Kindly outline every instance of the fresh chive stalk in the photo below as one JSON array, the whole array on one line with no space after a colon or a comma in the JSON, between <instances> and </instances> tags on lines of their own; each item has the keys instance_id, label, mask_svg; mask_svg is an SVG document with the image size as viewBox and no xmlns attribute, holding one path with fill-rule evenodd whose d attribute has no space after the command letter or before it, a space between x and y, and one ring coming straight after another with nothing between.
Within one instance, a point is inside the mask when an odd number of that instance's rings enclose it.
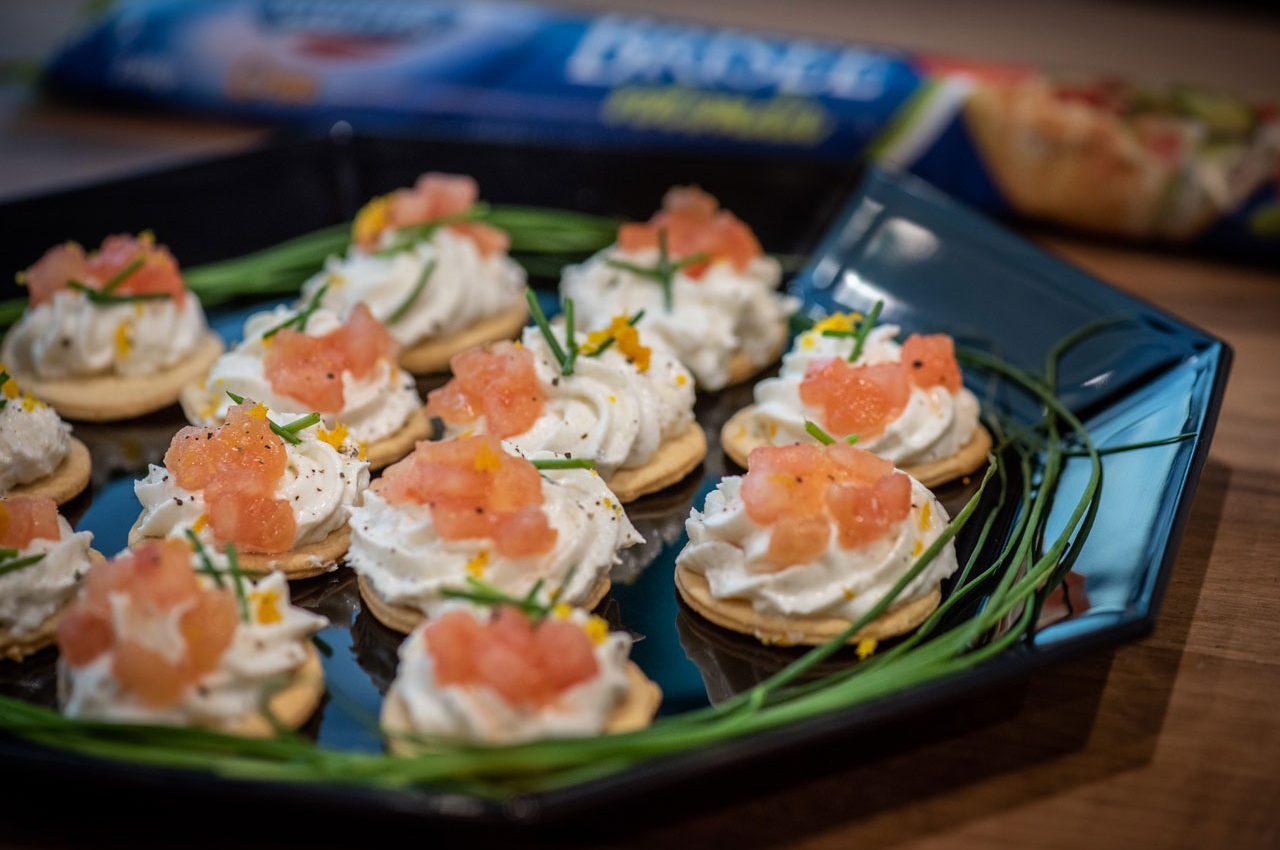
<instances>
[{"instance_id":1,"label":"fresh chive stalk","mask_svg":"<svg viewBox=\"0 0 1280 850\"><path fill-rule=\"evenodd\" d=\"M402 302L396 307L388 317L385 323L389 326L397 323L408 314L424 290L437 265L437 260L433 256L424 266L413 287Z\"/></svg>"},{"instance_id":2,"label":"fresh chive stalk","mask_svg":"<svg viewBox=\"0 0 1280 850\"><path fill-rule=\"evenodd\" d=\"M596 465L595 460L583 458L553 458L549 459L536 459L531 461L534 467L541 470L572 469L594 469Z\"/></svg>"},{"instance_id":3,"label":"fresh chive stalk","mask_svg":"<svg viewBox=\"0 0 1280 850\"><path fill-rule=\"evenodd\" d=\"M862 353L867 337L877 321L882 311L884 304L883 300L877 300L869 312L859 323L853 337L853 344L847 362L855 362Z\"/></svg>"}]
</instances>

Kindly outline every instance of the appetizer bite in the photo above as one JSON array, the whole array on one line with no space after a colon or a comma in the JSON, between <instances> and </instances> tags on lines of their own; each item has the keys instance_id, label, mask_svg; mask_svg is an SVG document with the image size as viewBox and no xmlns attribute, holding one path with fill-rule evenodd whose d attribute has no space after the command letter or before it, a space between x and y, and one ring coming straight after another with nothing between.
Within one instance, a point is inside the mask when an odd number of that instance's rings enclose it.
<instances>
[{"instance_id":1,"label":"appetizer bite","mask_svg":"<svg viewBox=\"0 0 1280 850\"><path fill-rule=\"evenodd\" d=\"M765 255L750 228L729 211L720 209L716 199L694 186L672 188L664 197L663 208L646 223L625 223L619 230L617 242L580 265L566 267L561 284L562 295L576 302L584 327L605 328L616 314L634 316L639 329L665 343L695 376L699 390L718 390L749 378L776 361L787 341L789 316L797 302L776 292L782 276L779 262Z\"/></svg>"},{"instance_id":2,"label":"appetizer bite","mask_svg":"<svg viewBox=\"0 0 1280 850\"><path fill-rule=\"evenodd\" d=\"M453 611L414 630L401 645L398 673L383 703L381 722L391 752L409 755L430 747L423 739L434 738L501 744L548 738L580 737L640 729L650 723L661 700L661 691L628 657L632 641L627 633L611 632L603 619L560 605L551 612L513 600L491 612Z\"/></svg>"},{"instance_id":3,"label":"appetizer bite","mask_svg":"<svg viewBox=\"0 0 1280 850\"><path fill-rule=\"evenodd\" d=\"M22 392L16 380L9 375L4 365L0 363L0 496L47 496L59 504L65 503L83 491L90 479L92 463L88 449L82 442L70 436L71 429L52 408L29 393Z\"/></svg>"},{"instance_id":4,"label":"appetizer bite","mask_svg":"<svg viewBox=\"0 0 1280 850\"><path fill-rule=\"evenodd\" d=\"M468 176L428 173L419 177L413 188L403 188L370 201L359 211L353 226L353 245L345 257L331 257L323 270L304 284L304 295L343 315L362 302L403 347L399 359L403 367L416 374L444 371L451 355L475 345L516 335L528 317L521 296L525 281L524 270L508 256L509 238L505 232L477 220L484 212L475 180Z\"/></svg>"},{"instance_id":5,"label":"appetizer bite","mask_svg":"<svg viewBox=\"0 0 1280 850\"><path fill-rule=\"evenodd\" d=\"M941 534L950 520L944 508L921 483L877 456L841 441L830 444L756 448L750 455L747 475L725 477L707 497L703 511L693 510L685 526L690 540L677 558L676 585L688 606L716 624L776 644L821 644L841 633L876 604ZM916 627L938 606L941 581L958 568L953 542L949 541L899 595L890 609L850 637L852 642L871 641L902 634Z\"/></svg>"},{"instance_id":6,"label":"appetizer bite","mask_svg":"<svg viewBox=\"0 0 1280 850\"><path fill-rule=\"evenodd\" d=\"M547 451L590 462L624 504L678 482L699 465L706 455L706 437L693 416L694 390L691 375L663 345L642 340L638 330L623 317L604 330L583 336L573 332L572 301L566 304L566 325L550 326L531 291L526 298L538 324L524 331L521 343L501 342L455 354L450 363L454 376L446 385L429 393L426 411L446 436L483 432L507 441L525 455Z\"/></svg>"},{"instance_id":7,"label":"appetizer bite","mask_svg":"<svg viewBox=\"0 0 1280 850\"><path fill-rule=\"evenodd\" d=\"M321 663L310 637L328 622L291 604L285 576L275 572L255 582L244 576L236 563L234 546L223 553L205 548L196 541L146 541L89 571L82 591L56 629L59 649L58 686L60 709L69 717L124 722L197 726L245 736L270 736L280 728L297 729L315 712L324 691Z\"/></svg>"},{"instance_id":8,"label":"appetizer bite","mask_svg":"<svg viewBox=\"0 0 1280 850\"><path fill-rule=\"evenodd\" d=\"M890 461L930 488L974 471L985 465L992 438L979 421L979 405L975 396L963 386L952 339L944 334L910 335L902 345L895 341L900 329L893 325L875 326L879 303L868 316L834 313L797 337L777 377L761 381L754 389L755 403L734 414L722 429L721 443L729 457L745 468L749 454L759 446L817 442L806 422L813 421L836 436L858 435L858 446Z\"/></svg>"},{"instance_id":9,"label":"appetizer bite","mask_svg":"<svg viewBox=\"0 0 1280 850\"><path fill-rule=\"evenodd\" d=\"M34 265L18 276L29 292L31 305L5 338L1 355L11 375L67 418L91 421L115 421L137 417L174 404L182 387L203 374L223 350L221 340L208 327L198 299L186 287L174 256L146 232L136 237L122 234L107 237L97 251L87 252L74 241L52 248Z\"/></svg>"},{"instance_id":10,"label":"appetizer bite","mask_svg":"<svg viewBox=\"0 0 1280 850\"><path fill-rule=\"evenodd\" d=\"M377 469L406 455L417 440L427 437L429 427L413 377L397 366L398 343L363 303L354 306L343 321L313 298L297 310L282 307L250 317L245 325L243 342L217 360L204 380L184 387L181 400L185 415L193 424L207 426L223 423L234 401L227 392L259 400L277 413L299 415L317 410L328 430L343 429L351 439L364 446L370 469Z\"/></svg>"},{"instance_id":11,"label":"appetizer bite","mask_svg":"<svg viewBox=\"0 0 1280 850\"><path fill-rule=\"evenodd\" d=\"M471 603L449 592L472 582L539 604L558 601L589 609L600 603L610 587L609 573L621 549L643 542L617 501L599 476L582 461L542 455L530 460L510 450L493 436L480 435L419 444L412 455L386 469L351 514L352 545L347 559L358 575L360 592L370 611L386 626L407 633L422 620Z\"/></svg>"},{"instance_id":12,"label":"appetizer bite","mask_svg":"<svg viewBox=\"0 0 1280 850\"><path fill-rule=\"evenodd\" d=\"M216 549L235 544L244 569L258 574L278 570L291 579L306 578L333 570L346 552L351 538L346 524L351 509L358 505L369 480L368 464L341 426L327 430L316 412L296 419L269 411L263 404L236 397L237 404L228 410L224 425L213 427L187 426L173 437L162 466L150 465L148 476L135 483L135 493L143 508L129 535L131 544L147 538L194 536Z\"/></svg>"},{"instance_id":13,"label":"appetizer bite","mask_svg":"<svg viewBox=\"0 0 1280 850\"><path fill-rule=\"evenodd\" d=\"M19 661L51 644L60 618L75 594L76 589L92 563L103 561L102 556L90 548L93 536L90 532L73 532L67 521L58 514L57 507L51 497L0 497L0 656Z\"/></svg>"}]
</instances>

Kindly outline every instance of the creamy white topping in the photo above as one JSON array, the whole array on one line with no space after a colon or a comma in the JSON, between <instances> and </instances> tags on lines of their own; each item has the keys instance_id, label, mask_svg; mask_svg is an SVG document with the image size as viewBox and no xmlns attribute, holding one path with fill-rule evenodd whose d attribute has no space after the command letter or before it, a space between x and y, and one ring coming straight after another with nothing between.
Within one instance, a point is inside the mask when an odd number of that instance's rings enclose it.
<instances>
[{"instance_id":1,"label":"creamy white topping","mask_svg":"<svg viewBox=\"0 0 1280 850\"><path fill-rule=\"evenodd\" d=\"M185 394L182 399L183 409L190 422L202 425L221 424L234 403L226 391L266 404L272 410L297 416L311 412L313 408L294 398L274 391L264 372L264 360L269 342L264 345L263 334L293 315L296 310L282 305L274 310L253 315L245 322L244 341L216 361L202 385L198 400ZM368 443L385 438L399 430L421 405L414 379L394 363L382 359L368 376L358 378L348 371L342 373L344 404L341 411L321 412L327 427L340 423L346 425L353 440ZM324 336L341 326L341 320L333 311L319 308L308 320L305 333L312 337Z\"/></svg>"},{"instance_id":2,"label":"creamy white topping","mask_svg":"<svg viewBox=\"0 0 1280 850\"><path fill-rule=\"evenodd\" d=\"M546 738L582 737L602 733L611 714L626 697L629 687L626 669L632 640L626 633L612 632L594 648L599 671L594 678L569 688L552 703L539 709L512 706L487 685L439 685L435 680L433 660L423 634L426 623L411 633L400 647L398 673L385 699L403 710L410 728L385 731L495 743L511 743ZM580 611L570 613L571 621L584 624L588 615Z\"/></svg>"},{"instance_id":3,"label":"creamy white topping","mask_svg":"<svg viewBox=\"0 0 1280 850\"><path fill-rule=\"evenodd\" d=\"M7 400L0 412L0 497L16 486L32 482L47 477L62 463L69 449L71 429L50 406L26 397L20 396Z\"/></svg>"},{"instance_id":4,"label":"creamy white topping","mask_svg":"<svg viewBox=\"0 0 1280 850\"><path fill-rule=\"evenodd\" d=\"M169 299L114 305L95 305L81 292L62 289L47 303L29 308L4 340L3 359L12 369L44 379L76 378L110 374L135 376L151 374L171 368L196 349L209 331L199 300L189 292L181 305Z\"/></svg>"},{"instance_id":5,"label":"creamy white topping","mask_svg":"<svg viewBox=\"0 0 1280 850\"><path fill-rule=\"evenodd\" d=\"M677 272L672 281L672 310L665 309L662 286L652 279L608 265L610 259L651 268L659 259L656 248L632 253L611 246L580 265L566 267L562 281L562 296L573 299L580 323L589 330L605 326L617 314L632 315L642 309L646 312L638 325L645 335L662 339L695 376L699 390L717 390L729 383L728 365L735 355L745 354L756 368L767 367L786 339L788 316L799 306L796 300L776 292L782 273L778 261L766 256L756 257L742 273L726 260L714 262L698 280Z\"/></svg>"},{"instance_id":6,"label":"creamy white topping","mask_svg":"<svg viewBox=\"0 0 1280 850\"><path fill-rule=\"evenodd\" d=\"M526 327L521 343L534 353L536 375L546 394L543 413L527 431L506 439L526 456L542 451L595 460L597 471L607 478L620 468L638 468L649 461L663 443L682 434L693 421L694 384L688 372L662 343L641 337L641 343L652 348L649 368L641 373L614 345L596 357L578 356L573 374L565 378L538 328ZM446 429L449 437L467 431L484 432L483 416L475 422ZM563 340L563 329L558 322L554 325L558 340ZM579 345L585 343L586 334L578 334Z\"/></svg>"},{"instance_id":7,"label":"creamy white topping","mask_svg":"<svg viewBox=\"0 0 1280 850\"><path fill-rule=\"evenodd\" d=\"M353 247L345 257L330 256L323 271L312 277L303 287L304 299L328 283L322 304L343 315L357 303L365 303L376 318L386 323L394 338L405 345L456 333L520 303L526 279L524 269L505 254L482 255L472 240L443 226L428 240L417 243L412 248L383 256ZM401 317L392 320L392 316L409 300L426 266L436 264L426 284ZM383 243L392 238L391 231L383 234Z\"/></svg>"},{"instance_id":8,"label":"creamy white topping","mask_svg":"<svg viewBox=\"0 0 1280 850\"><path fill-rule=\"evenodd\" d=\"M899 465L920 464L953 456L969 442L978 426L979 404L972 392L962 386L954 395L941 385L925 389L913 385L904 410L876 436L861 435L858 446ZM748 425L754 435L765 437L772 445L817 442L805 429L805 419L821 422L821 411L804 405L800 398L800 386L809 365L817 361L848 356L852 342L848 337L828 337L812 330L799 335L791 349L784 357L779 376L761 381L754 389L755 404ZM900 329L893 325L880 325L871 331L856 362L860 365L899 361L902 347L895 341Z\"/></svg>"},{"instance_id":9,"label":"creamy white topping","mask_svg":"<svg viewBox=\"0 0 1280 850\"><path fill-rule=\"evenodd\" d=\"M340 451L317 437L318 425L297 431L301 441L298 445L286 443L287 466L275 490L275 497L291 504L296 524L293 548L320 541L345 524L353 507L358 505L369 481L368 463L357 458L358 448L348 440ZM187 529L192 528L207 511L203 493L190 491L178 486L167 468L152 464L146 477L134 483L135 494L142 505L142 511L133 530L144 537L184 537ZM212 529L205 523L199 536L207 543L213 543ZM270 418L281 425L295 416L270 412Z\"/></svg>"},{"instance_id":10,"label":"creamy white topping","mask_svg":"<svg viewBox=\"0 0 1280 850\"><path fill-rule=\"evenodd\" d=\"M741 476L725 477L707 497L702 511L693 510L685 526L690 540L677 558L677 565L706 576L713 597L747 599L758 612L786 616L817 616L853 620L868 612L912 566L919 555L938 537L950 520L944 508L924 485L912 479L912 512L890 534L852 550L841 547L834 524L827 549L817 560L779 570L765 559L771 535L769 528L759 526L750 518L740 494ZM958 568L954 546L951 541L897 597L899 603L921 598Z\"/></svg>"},{"instance_id":11,"label":"creamy white topping","mask_svg":"<svg viewBox=\"0 0 1280 850\"><path fill-rule=\"evenodd\" d=\"M242 719L259 714L264 698L296 672L308 658L308 638L327 624L327 620L290 604L287 580L277 571L254 583L246 580L251 612L249 622L241 621L217 668L194 683L174 706L160 709L147 705L122 688L112 672L113 654L109 650L83 667L75 667L60 659L58 669L59 700L64 714L71 717L221 728L230 728ZM157 650L171 654L183 645L177 628L183 608L174 609L166 620L144 626L145 618L124 618L128 597L119 595L112 599L117 635L146 644L155 642ZM217 552L209 552L219 570L226 565Z\"/></svg>"},{"instance_id":12,"label":"creamy white topping","mask_svg":"<svg viewBox=\"0 0 1280 850\"><path fill-rule=\"evenodd\" d=\"M447 599L441 596L441 589L466 587L467 576L475 575L515 596L524 596L539 579L544 583L537 599L544 602L568 579L559 598L570 605L582 603L619 560L619 550L644 542L598 474L583 469L543 470L542 475L543 510L557 534L553 548L544 554L516 559L494 553L491 539L444 540L437 534L429 506L414 504L390 504L372 490L351 514L352 542L347 561L386 601L419 610L430 618L451 609L471 607L465 600Z\"/></svg>"},{"instance_id":13,"label":"creamy white topping","mask_svg":"<svg viewBox=\"0 0 1280 850\"><path fill-rule=\"evenodd\" d=\"M59 515L58 522L60 536L58 540L35 538L15 556L21 558L42 554L42 560L30 566L0 576L0 627L17 639L33 632L47 619L60 609L74 594L80 580L90 566L89 553L93 535L89 532L73 532L66 520Z\"/></svg>"}]
</instances>

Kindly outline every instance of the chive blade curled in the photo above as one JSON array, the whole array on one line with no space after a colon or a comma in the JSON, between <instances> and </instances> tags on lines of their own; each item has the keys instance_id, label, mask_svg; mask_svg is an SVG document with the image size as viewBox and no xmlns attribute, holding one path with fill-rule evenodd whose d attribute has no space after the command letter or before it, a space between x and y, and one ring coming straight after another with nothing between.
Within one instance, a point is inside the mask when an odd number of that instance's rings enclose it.
<instances>
[{"instance_id":1,"label":"chive blade curled","mask_svg":"<svg viewBox=\"0 0 1280 850\"><path fill-rule=\"evenodd\" d=\"M386 320L386 325L392 325L397 323L407 315L424 290L437 265L437 259L433 258L427 262L411 290L406 297L393 311Z\"/></svg>"}]
</instances>

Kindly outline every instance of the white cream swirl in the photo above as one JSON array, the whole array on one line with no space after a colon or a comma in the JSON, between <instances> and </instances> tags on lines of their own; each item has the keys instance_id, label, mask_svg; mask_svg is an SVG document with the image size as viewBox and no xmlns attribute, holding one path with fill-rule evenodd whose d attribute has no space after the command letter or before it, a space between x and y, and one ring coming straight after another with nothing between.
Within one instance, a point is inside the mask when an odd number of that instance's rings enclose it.
<instances>
[{"instance_id":1,"label":"white cream swirl","mask_svg":"<svg viewBox=\"0 0 1280 850\"><path fill-rule=\"evenodd\" d=\"M543 412L529 429L506 439L524 455L547 452L594 460L598 473L607 478L619 469L639 467L648 462L665 442L684 433L693 422L694 386L690 375L669 350L656 341L640 340L652 349L649 368L642 373L613 345L597 357L578 356L573 374L565 377L537 327L525 328L521 343L535 355L535 372L546 394ZM469 430L483 430L483 418L477 422L448 428L450 436ZM563 339L563 330L557 322L554 326L558 339ZM585 343L586 335L578 334L579 344Z\"/></svg>"},{"instance_id":2,"label":"white cream swirl","mask_svg":"<svg viewBox=\"0 0 1280 850\"><path fill-rule=\"evenodd\" d=\"M972 392L962 386L955 394L940 385L925 389L912 385L907 403L902 412L877 435L861 437L857 445L900 466L925 463L953 456L968 444L978 426L980 406ZM847 357L852 343L847 337L827 337L814 329L798 335L792 349L784 356L780 375L759 382L754 389L755 403L747 426L755 436L765 438L773 445L817 442L805 429L806 418L821 421L819 412L804 405L800 398L800 387L809 364L835 357ZM899 361L902 347L895 341L900 329L893 325L879 325L869 334L857 364L862 365Z\"/></svg>"},{"instance_id":3,"label":"white cream swirl","mask_svg":"<svg viewBox=\"0 0 1280 850\"><path fill-rule=\"evenodd\" d=\"M559 598L571 605L583 603L619 560L619 550L644 542L617 501L599 476L585 469L545 470L542 474L542 508L557 538L549 553L515 559L494 553L491 540L472 538L446 541L437 534L429 506L414 504L390 504L374 491L366 492L363 504L351 511L352 542L347 561L388 602L421 611L426 617L435 617L448 610L470 606L465 600L443 598L442 589L465 587L468 576L480 573L484 580L515 596L524 596L538 580L543 583L538 599L545 602L567 580Z\"/></svg>"},{"instance_id":4,"label":"white cream swirl","mask_svg":"<svg viewBox=\"0 0 1280 850\"><path fill-rule=\"evenodd\" d=\"M713 597L746 599L759 613L805 617L816 616L854 620L869 611L912 566L918 556L939 537L949 520L946 510L928 489L912 478L912 505L910 513L891 534L854 549L842 548L834 529L826 551L815 561L778 570L765 558L772 532L751 520L740 494L741 476L724 477L715 490L708 494L702 512L694 508L685 526L690 540L677 557L677 565L706 577ZM958 568L954 545L951 541L897 597L899 603L921 598Z\"/></svg>"},{"instance_id":5,"label":"white cream swirl","mask_svg":"<svg viewBox=\"0 0 1280 850\"><path fill-rule=\"evenodd\" d=\"M35 538L18 552L18 559L43 554L43 559L31 566L0 575L0 628L15 638L21 638L35 631L69 601L90 565L89 553L93 535L89 532L74 532L66 520L58 516L59 539Z\"/></svg>"},{"instance_id":6,"label":"white cream swirl","mask_svg":"<svg viewBox=\"0 0 1280 850\"><path fill-rule=\"evenodd\" d=\"M301 441L297 445L286 443L287 465L274 493L275 497L290 504L296 524L293 548L318 542L345 525L353 507L359 504L369 481L368 463L357 458L358 449L348 441L340 451L317 437L317 425L296 432ZM142 506L141 513L133 528L133 534L143 537L183 537L207 511L203 492L193 492L178 486L166 467L151 464L146 477L135 482L135 494ZM206 525L198 534L207 543L213 543L213 530ZM271 412L272 420L282 424L294 417Z\"/></svg>"},{"instance_id":7,"label":"white cream swirl","mask_svg":"<svg viewBox=\"0 0 1280 850\"><path fill-rule=\"evenodd\" d=\"M729 364L736 355L745 354L757 369L768 366L788 334L788 318L799 302L776 291L782 274L778 261L766 256L756 257L741 273L727 260L715 261L699 279L677 272L672 281L672 310L665 309L662 287L652 279L609 265L611 259L651 268L659 259L656 248L630 253L613 246L598 253L580 265L565 267L561 285L562 297L573 299L580 323L589 330L606 326L614 315L632 315L643 309L645 313L638 326L644 334L663 340L695 376L699 390L721 390L730 381Z\"/></svg>"},{"instance_id":8,"label":"white cream swirl","mask_svg":"<svg viewBox=\"0 0 1280 850\"><path fill-rule=\"evenodd\" d=\"M305 282L303 289L304 300L328 283L322 304L343 315L354 305L363 302L401 344L408 346L426 340L456 333L520 303L526 279L524 269L503 252L484 257L473 240L442 226L430 238L402 251L382 256L353 247L345 257L330 256L324 270ZM402 315L393 321L392 317L410 298L426 266L435 263L425 286ZM393 237L390 232L383 235L383 242Z\"/></svg>"},{"instance_id":9,"label":"white cream swirl","mask_svg":"<svg viewBox=\"0 0 1280 850\"><path fill-rule=\"evenodd\" d=\"M288 585L282 573L275 572L248 586L251 612L250 620L239 622L231 642L220 659L217 667L188 688L174 706L162 708L151 707L123 688L112 673L113 655L109 650L83 667L74 667L61 658L58 667L59 700L63 713L70 717L140 723L156 723L232 730L239 722L259 714L264 697L283 680L297 672L309 657L308 638L327 624L327 620L290 604ZM163 632L179 635L177 620L185 609L176 608ZM116 617L117 633L128 628L128 618ZM217 561L215 568L225 568L225 563ZM219 559L218 553L210 552L210 558ZM134 635L136 639L154 636Z\"/></svg>"},{"instance_id":10,"label":"white cream swirl","mask_svg":"<svg viewBox=\"0 0 1280 850\"><path fill-rule=\"evenodd\" d=\"M0 413L0 497L18 485L30 483L46 477L59 467L66 456L70 445L70 428L51 407L30 397L22 396L8 399Z\"/></svg>"},{"instance_id":11,"label":"white cream swirl","mask_svg":"<svg viewBox=\"0 0 1280 850\"><path fill-rule=\"evenodd\" d=\"M263 403L276 412L300 415L312 412L312 408L297 399L274 390L264 371L264 360L267 348L262 335L296 313L293 309L282 305L274 310L253 315L245 323L243 341L232 350L219 357L198 390L184 391L181 401L188 420L197 425L215 425L223 422L233 402L226 391ZM385 359L378 362L370 374L359 379L349 371L343 372L343 406L340 411L320 412L328 428L340 422L347 427L352 438L360 442L371 443L389 436L400 430L422 404L413 377ZM323 336L342 326L339 317L331 310L319 309L310 316L305 331L308 336Z\"/></svg>"},{"instance_id":12,"label":"white cream swirl","mask_svg":"<svg viewBox=\"0 0 1280 850\"><path fill-rule=\"evenodd\" d=\"M99 306L78 291L62 290L46 303L28 309L3 341L3 360L14 370L44 379L76 378L110 374L126 376L146 375L172 368L198 347L209 331L199 300L189 292L180 305L172 299Z\"/></svg>"},{"instance_id":13,"label":"white cream swirl","mask_svg":"<svg viewBox=\"0 0 1280 850\"><path fill-rule=\"evenodd\" d=\"M423 634L426 623L411 633L400 647L398 673L385 698L407 720L408 728L387 727L384 710L384 730L391 734L406 733L496 744L551 738L583 737L602 733L613 712L626 697L629 687L627 668L632 639L626 633L612 632L593 648L598 668L597 675L566 690L552 704L536 709L509 705L496 691L482 685L440 685L435 681L434 663ZM571 621L583 625L589 615L577 610L570 614Z\"/></svg>"}]
</instances>

